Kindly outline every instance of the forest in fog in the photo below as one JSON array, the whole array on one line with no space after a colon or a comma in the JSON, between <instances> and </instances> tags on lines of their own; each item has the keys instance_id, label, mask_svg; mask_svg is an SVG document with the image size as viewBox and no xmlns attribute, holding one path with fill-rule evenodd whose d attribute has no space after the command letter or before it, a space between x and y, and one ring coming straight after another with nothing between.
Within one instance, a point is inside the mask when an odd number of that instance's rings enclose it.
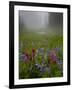
<instances>
[{"instance_id":1,"label":"forest in fog","mask_svg":"<svg viewBox=\"0 0 72 90\"><path fill-rule=\"evenodd\" d=\"M55 28L57 31L55 32L61 32L62 34L62 30L61 30L63 27L63 14L61 13L45 12L39 12L35 11L37 12L31 11L21 11L23 10L19 11L19 20L20 24L19 22L20 26L19 24L20 29L18 30L23 30L23 28L27 28L27 29L35 31L33 30L39 30L43 28L45 28L42 30L47 30L48 32L51 28Z\"/></svg>"}]
</instances>

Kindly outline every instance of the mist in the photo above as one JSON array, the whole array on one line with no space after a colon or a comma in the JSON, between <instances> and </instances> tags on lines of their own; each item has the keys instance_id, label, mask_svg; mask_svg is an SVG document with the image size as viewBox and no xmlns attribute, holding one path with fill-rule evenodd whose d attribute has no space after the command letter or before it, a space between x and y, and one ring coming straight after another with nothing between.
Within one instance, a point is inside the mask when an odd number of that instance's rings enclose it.
<instances>
[{"instance_id":1,"label":"mist","mask_svg":"<svg viewBox=\"0 0 72 90\"><path fill-rule=\"evenodd\" d=\"M34 11L28 11L20 10L19 13L19 30L22 31L22 30L25 31L25 30L32 31L30 30L35 31L51 31L49 30L53 31L63 33L63 13L48 12Z\"/></svg>"}]
</instances>

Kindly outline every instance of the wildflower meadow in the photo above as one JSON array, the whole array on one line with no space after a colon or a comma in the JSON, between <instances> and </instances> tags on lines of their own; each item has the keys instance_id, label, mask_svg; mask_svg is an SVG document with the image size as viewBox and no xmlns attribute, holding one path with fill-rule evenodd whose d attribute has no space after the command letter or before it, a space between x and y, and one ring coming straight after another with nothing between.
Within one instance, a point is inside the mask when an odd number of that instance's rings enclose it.
<instances>
[{"instance_id":1,"label":"wildflower meadow","mask_svg":"<svg viewBox=\"0 0 72 90\"><path fill-rule=\"evenodd\" d=\"M62 77L63 75L63 49L62 45L63 43L63 39L61 35L60 36L55 34L53 35L54 34L50 35L52 34L49 35L47 32L45 35L41 35L34 32L23 32L25 33L20 33L20 37L19 40L20 38L19 51L19 77L20 79L29 78L38 78L53 77Z\"/></svg>"},{"instance_id":2,"label":"wildflower meadow","mask_svg":"<svg viewBox=\"0 0 72 90\"><path fill-rule=\"evenodd\" d=\"M23 79L38 78L48 78L59 77L63 77L63 27L63 23L62 19L63 17L62 13L55 13L43 12L25 11L21 10L23 11L19 11L19 79Z\"/></svg>"}]
</instances>

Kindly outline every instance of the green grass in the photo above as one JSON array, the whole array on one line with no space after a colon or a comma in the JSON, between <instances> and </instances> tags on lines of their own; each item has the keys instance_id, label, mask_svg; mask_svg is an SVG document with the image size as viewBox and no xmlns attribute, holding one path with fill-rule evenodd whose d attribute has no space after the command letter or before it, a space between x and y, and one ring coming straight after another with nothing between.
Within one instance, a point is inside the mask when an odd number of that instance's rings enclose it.
<instances>
[{"instance_id":1,"label":"green grass","mask_svg":"<svg viewBox=\"0 0 72 90\"><path fill-rule=\"evenodd\" d=\"M47 32L46 30L46 34L39 34L35 32L31 31L32 32L27 31L23 32L25 31L19 33L19 53L23 53L26 52L30 53L32 52L32 48L38 49L39 48L44 48L44 55L46 66L48 63L48 61L46 55L46 49L50 49L54 48L59 47L59 48L63 47L63 40L63 36L58 34L55 32ZM49 65L51 71L49 72L51 73L50 75L48 71L46 71L42 73L35 67L35 61L31 61L31 60L26 63L20 60L19 61L19 79L32 78L38 78L53 77L61 77L62 75L62 71L57 68L59 67L55 64L50 65L52 64ZM59 59L63 59L62 55L59 53L63 53L63 48L61 50L61 52L57 53L57 56L61 58ZM39 56L38 56L38 63L42 64L40 63L42 62L41 59L43 57ZM34 44L31 43L34 42ZM22 47L21 45L22 42ZM31 71L30 69L31 67Z\"/></svg>"}]
</instances>

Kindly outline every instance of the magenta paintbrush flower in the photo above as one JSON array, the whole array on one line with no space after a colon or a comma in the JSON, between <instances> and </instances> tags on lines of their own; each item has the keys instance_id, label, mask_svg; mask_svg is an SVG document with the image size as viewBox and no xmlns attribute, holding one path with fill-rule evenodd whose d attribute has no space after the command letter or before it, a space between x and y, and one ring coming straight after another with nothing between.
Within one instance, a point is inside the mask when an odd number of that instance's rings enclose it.
<instances>
[{"instance_id":1,"label":"magenta paintbrush flower","mask_svg":"<svg viewBox=\"0 0 72 90\"><path fill-rule=\"evenodd\" d=\"M56 63L57 58L55 50L51 50L53 51L50 51L49 55L49 59L50 63Z\"/></svg>"},{"instance_id":2,"label":"magenta paintbrush flower","mask_svg":"<svg viewBox=\"0 0 72 90\"><path fill-rule=\"evenodd\" d=\"M34 47L32 50L32 59L33 61L35 56L36 50Z\"/></svg>"}]
</instances>

